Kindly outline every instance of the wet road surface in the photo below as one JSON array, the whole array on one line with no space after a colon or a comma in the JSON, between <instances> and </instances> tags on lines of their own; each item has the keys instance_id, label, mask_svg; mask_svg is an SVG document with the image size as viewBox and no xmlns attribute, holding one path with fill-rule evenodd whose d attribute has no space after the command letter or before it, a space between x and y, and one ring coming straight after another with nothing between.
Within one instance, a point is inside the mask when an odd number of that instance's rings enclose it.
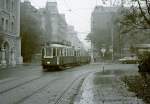
<instances>
[{"instance_id":1,"label":"wet road surface","mask_svg":"<svg viewBox=\"0 0 150 104\"><path fill-rule=\"evenodd\" d=\"M119 85L120 85L116 79L116 77L111 73L110 75L110 73L106 75L100 73L104 70L102 70L103 64L99 63L94 63L96 64L92 64L83 66L79 66L74 68L70 68L66 70L62 71L50 72L43 72L41 67L40 65L36 65L20 66L16 68L4 69L0 70L0 104L73 104L71 103L78 104L101 104L100 102L102 102L102 104L127 104L129 103L116 103L118 100L122 99L122 95L119 94L121 93L116 93L120 87L115 87ZM126 72L127 70L127 72L131 71L136 72L137 70L137 65L131 65L111 64L105 64L105 71L114 70L120 70ZM139 101L134 97L131 99L133 100ZM125 99L130 99L130 98L125 97L127 98ZM109 103L111 102L115 102L113 103ZM125 94L125 92L122 93ZM143 103L138 103L141 104Z\"/></svg>"},{"instance_id":2,"label":"wet road surface","mask_svg":"<svg viewBox=\"0 0 150 104\"><path fill-rule=\"evenodd\" d=\"M76 97L74 104L144 104L141 99L137 99L135 95L133 93L129 92L128 92L123 83L122 84L118 78L114 75L109 74L107 75L103 75L99 73L96 73L89 76L88 77L84 82L83 85L80 90L77 96Z\"/></svg>"}]
</instances>

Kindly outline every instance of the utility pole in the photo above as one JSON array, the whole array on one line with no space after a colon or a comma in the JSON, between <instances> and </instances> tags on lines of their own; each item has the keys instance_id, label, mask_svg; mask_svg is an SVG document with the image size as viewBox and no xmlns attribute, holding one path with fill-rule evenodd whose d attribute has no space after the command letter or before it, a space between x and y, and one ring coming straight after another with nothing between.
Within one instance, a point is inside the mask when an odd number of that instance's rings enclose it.
<instances>
[{"instance_id":1,"label":"utility pole","mask_svg":"<svg viewBox=\"0 0 150 104\"><path fill-rule=\"evenodd\" d=\"M112 24L111 37L112 35L112 62L114 59L114 28Z\"/></svg>"},{"instance_id":2,"label":"utility pole","mask_svg":"<svg viewBox=\"0 0 150 104\"><path fill-rule=\"evenodd\" d=\"M91 63L94 63L94 57L93 52L94 50L92 49L94 49L92 41L90 41L91 45Z\"/></svg>"}]
</instances>

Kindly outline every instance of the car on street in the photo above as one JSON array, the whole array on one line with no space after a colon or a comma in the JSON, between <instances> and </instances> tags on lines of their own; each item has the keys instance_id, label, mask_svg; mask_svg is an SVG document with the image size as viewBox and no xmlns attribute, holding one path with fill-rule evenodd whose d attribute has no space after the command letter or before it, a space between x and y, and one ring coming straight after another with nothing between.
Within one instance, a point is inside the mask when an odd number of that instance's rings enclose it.
<instances>
[{"instance_id":1,"label":"car on street","mask_svg":"<svg viewBox=\"0 0 150 104\"><path fill-rule=\"evenodd\" d=\"M124 57L120 59L119 60L120 63L125 64L135 64L139 62L139 60L137 56L131 56L127 57Z\"/></svg>"}]
</instances>

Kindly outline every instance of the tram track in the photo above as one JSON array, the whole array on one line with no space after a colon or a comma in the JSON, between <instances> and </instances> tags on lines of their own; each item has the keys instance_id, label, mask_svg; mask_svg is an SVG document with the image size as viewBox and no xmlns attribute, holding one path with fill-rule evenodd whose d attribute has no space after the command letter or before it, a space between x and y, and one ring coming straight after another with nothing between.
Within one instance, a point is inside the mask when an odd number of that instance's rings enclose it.
<instances>
[{"instance_id":1,"label":"tram track","mask_svg":"<svg viewBox=\"0 0 150 104\"><path fill-rule=\"evenodd\" d=\"M73 101L75 95L77 94L74 94L79 92L78 91L79 88L80 90L80 86L81 87L84 80L89 73L85 73L81 75L76 77L76 78L71 81L72 82L65 87L67 88L64 88L61 92L63 93L58 94L55 99L56 100L54 100L49 104L53 103L51 104L63 104L61 103L65 101L62 101L67 98L69 94L72 90L77 90L75 91L76 92L71 94L72 99L70 99L70 102ZM25 104L32 103L29 101L33 101L29 99L36 99L32 96L38 96L38 94L42 93L43 91L45 92L50 90L46 89L52 87L55 87L50 85L55 85L55 83L61 82L61 80L65 78L62 77L57 78L53 79L52 80L37 90L27 96L26 96L14 103L12 104ZM31 102L34 104L37 104L33 102ZM62 103L65 104L67 103ZM54 94L56 94L55 92Z\"/></svg>"},{"instance_id":2,"label":"tram track","mask_svg":"<svg viewBox=\"0 0 150 104\"><path fill-rule=\"evenodd\" d=\"M67 93L69 93L69 89L70 91L73 87L75 83L76 83L80 84L76 87L79 88L77 90L79 90L82 85L82 84L86 78L91 72L86 72L88 73L84 73L79 76L72 81L71 84L68 85L63 92L59 95L54 104L62 104L62 103L65 98ZM76 95L72 95L72 99L71 100L73 100L73 97ZM80 82L77 82L78 81ZM79 91L77 91L77 92L78 92ZM70 101L70 102L71 102L72 101Z\"/></svg>"},{"instance_id":3,"label":"tram track","mask_svg":"<svg viewBox=\"0 0 150 104\"><path fill-rule=\"evenodd\" d=\"M24 97L18 101L13 104L20 104L21 103L32 96L33 95L39 92L45 88L51 83L55 82L57 80L61 78L56 78L50 81L45 85L40 88L27 96Z\"/></svg>"},{"instance_id":4,"label":"tram track","mask_svg":"<svg viewBox=\"0 0 150 104\"><path fill-rule=\"evenodd\" d=\"M40 76L35 78L34 78L30 80L28 80L22 83L16 85L10 88L0 91L0 94L3 94L7 92L16 88L24 85L30 83L43 77L45 76L43 75ZM11 80L3 83L10 83L8 82L16 80L18 79L13 79L15 80Z\"/></svg>"},{"instance_id":5,"label":"tram track","mask_svg":"<svg viewBox=\"0 0 150 104\"><path fill-rule=\"evenodd\" d=\"M14 79L9 78L7 79L3 79L5 80L0 81L0 85L13 81L17 79L18 78L12 78Z\"/></svg>"},{"instance_id":6,"label":"tram track","mask_svg":"<svg viewBox=\"0 0 150 104\"><path fill-rule=\"evenodd\" d=\"M67 77L49 77L49 73L48 75L42 75L38 77L27 81L23 83L19 84L15 86L2 91L0 91L0 95L3 95L1 96L0 96L1 102L2 100L1 104L24 104L24 102L29 101L27 100L33 98L30 96L35 96L37 94L42 92L48 88L50 87L54 87L55 83L57 83L63 81L62 79L67 79ZM63 93L58 93L57 97L55 99L53 104L62 104L63 99L65 99L69 91L76 90L77 92L77 88L78 88L82 85L82 81L84 81L84 80L89 73L91 73L92 72L87 72L85 73L81 73L80 75L76 76L72 79L70 81L63 89L63 90L60 91ZM78 87L76 87L73 89L75 82ZM12 97L11 96L17 92L18 94ZM71 94L71 97L76 96L73 94ZM10 100L6 100L9 99L11 97L12 99ZM81 83L81 85L77 85L79 84ZM51 78L50 79L50 80L47 79ZM36 81L37 80L39 81ZM34 81L36 82L33 82ZM27 93L24 93L25 92Z\"/></svg>"},{"instance_id":7,"label":"tram track","mask_svg":"<svg viewBox=\"0 0 150 104\"><path fill-rule=\"evenodd\" d=\"M60 78L56 78L55 76L55 78L51 78L51 79L46 81L42 83L41 84L40 86L39 84L41 83L38 82L44 81L44 79L48 79L49 77L50 76L45 77L47 76L44 77L40 76L40 77L37 78L29 81L25 83L12 88L6 91L5 93L1 94L0 95L0 100L1 98L0 103L3 104L19 104L23 102L35 94L46 88L46 87L57 80L61 79ZM1 100L4 99L9 99L10 97L9 93L10 94L11 94L17 91L18 94L22 94L20 95L16 95L12 98L14 99L8 100ZM21 92L27 91L29 90L27 89L31 90L25 94L24 94ZM30 86L34 85L37 86L35 89L35 87L32 87ZM37 85L37 84L34 83L36 82L38 83L39 86L38 87ZM33 82L34 80L35 82L30 84L30 82ZM40 79L41 77L43 78L41 79ZM39 81L36 81L37 80Z\"/></svg>"}]
</instances>

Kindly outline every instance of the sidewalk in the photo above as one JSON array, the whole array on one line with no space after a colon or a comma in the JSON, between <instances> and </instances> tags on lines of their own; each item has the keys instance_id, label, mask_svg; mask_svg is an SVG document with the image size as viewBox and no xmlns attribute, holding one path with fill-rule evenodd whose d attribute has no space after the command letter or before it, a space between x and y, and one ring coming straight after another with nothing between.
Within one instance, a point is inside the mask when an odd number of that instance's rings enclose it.
<instances>
[{"instance_id":1,"label":"sidewalk","mask_svg":"<svg viewBox=\"0 0 150 104\"><path fill-rule=\"evenodd\" d=\"M123 83L114 75L113 74L109 75L104 75L99 72L99 73L92 74L86 78L77 96L76 96L74 104L144 104L142 100L137 98L134 93L128 92Z\"/></svg>"}]
</instances>

